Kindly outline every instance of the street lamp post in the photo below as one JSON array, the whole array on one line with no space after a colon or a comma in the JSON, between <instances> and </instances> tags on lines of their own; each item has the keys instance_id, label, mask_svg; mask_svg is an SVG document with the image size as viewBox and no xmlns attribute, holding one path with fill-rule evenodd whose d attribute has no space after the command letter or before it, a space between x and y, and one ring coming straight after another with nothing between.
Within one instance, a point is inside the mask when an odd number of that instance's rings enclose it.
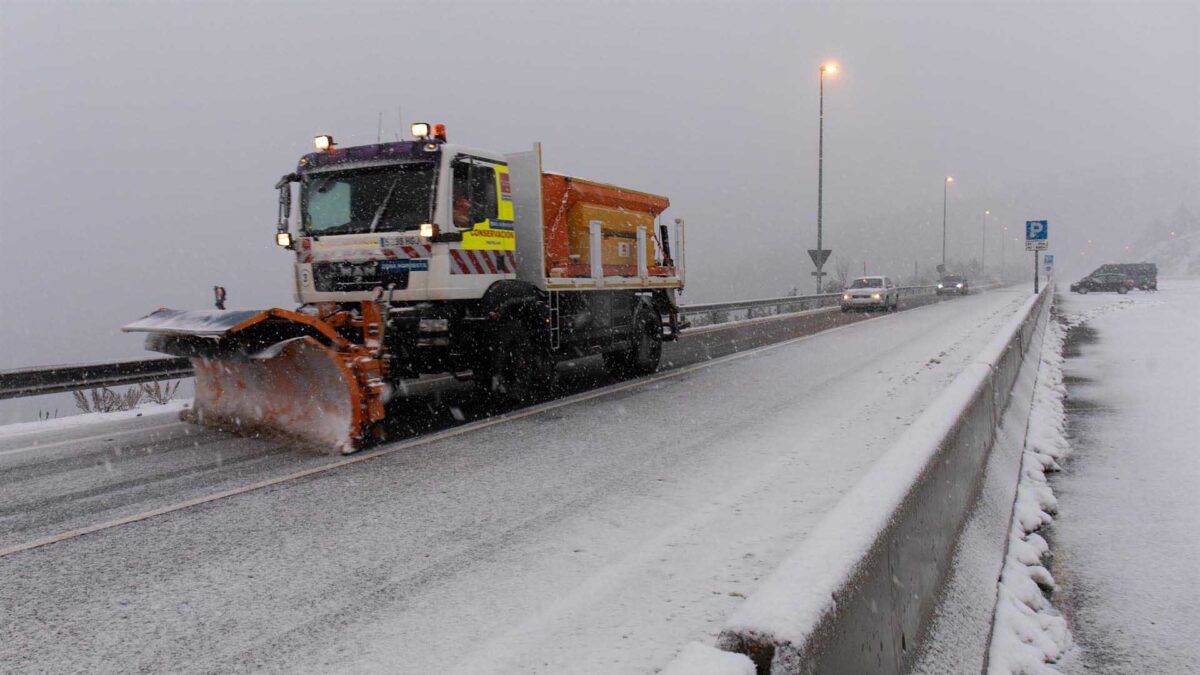
<instances>
[{"instance_id":1,"label":"street lamp post","mask_svg":"<svg viewBox=\"0 0 1200 675\"><path fill-rule=\"evenodd\" d=\"M1002 282L1005 278L1004 253L1006 248L1007 236L1007 225L1004 225L1000 249L1000 277Z\"/></svg>"},{"instance_id":2,"label":"street lamp post","mask_svg":"<svg viewBox=\"0 0 1200 675\"><path fill-rule=\"evenodd\" d=\"M942 257L942 274L945 275L946 255L946 233L947 211L947 207L948 185L953 182L953 177L947 176L944 181L943 217Z\"/></svg>"},{"instance_id":3,"label":"street lamp post","mask_svg":"<svg viewBox=\"0 0 1200 675\"><path fill-rule=\"evenodd\" d=\"M987 216L990 215L990 210L985 210L982 217L981 238L981 250L980 275L983 276L986 274L986 229Z\"/></svg>"},{"instance_id":4,"label":"street lamp post","mask_svg":"<svg viewBox=\"0 0 1200 675\"><path fill-rule=\"evenodd\" d=\"M822 287L824 256L822 247L823 187L823 90L824 78L827 73L832 76L837 73L838 67L836 63L831 62L821 65L819 71L819 138L818 161L818 195L817 228L817 244L816 249L818 258L813 260L816 264L816 294L821 294Z\"/></svg>"}]
</instances>

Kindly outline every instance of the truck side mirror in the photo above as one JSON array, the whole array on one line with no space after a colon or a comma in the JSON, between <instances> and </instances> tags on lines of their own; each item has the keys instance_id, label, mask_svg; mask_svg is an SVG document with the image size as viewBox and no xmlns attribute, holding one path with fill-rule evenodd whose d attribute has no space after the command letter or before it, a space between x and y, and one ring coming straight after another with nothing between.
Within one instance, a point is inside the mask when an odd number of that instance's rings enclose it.
<instances>
[{"instance_id":1,"label":"truck side mirror","mask_svg":"<svg viewBox=\"0 0 1200 675\"><path fill-rule=\"evenodd\" d=\"M276 187L279 193L279 207L277 225L277 236L276 240L279 245L290 247L290 236L286 237L287 245L283 243L285 234L289 233L289 221L291 209L291 194L290 183L299 180L299 174L292 173L284 176L277 182Z\"/></svg>"}]
</instances>

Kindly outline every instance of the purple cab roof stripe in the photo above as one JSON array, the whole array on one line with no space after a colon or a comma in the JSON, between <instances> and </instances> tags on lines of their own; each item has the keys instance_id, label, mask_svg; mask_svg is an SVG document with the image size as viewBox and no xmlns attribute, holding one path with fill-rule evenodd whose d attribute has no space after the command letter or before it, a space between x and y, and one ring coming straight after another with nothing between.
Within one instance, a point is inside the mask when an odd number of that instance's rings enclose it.
<instances>
[{"instance_id":1,"label":"purple cab roof stripe","mask_svg":"<svg viewBox=\"0 0 1200 675\"><path fill-rule=\"evenodd\" d=\"M436 150L426 150L427 141L403 141L397 142L337 148L330 152L318 152L310 153L302 157L297 170L304 170L362 161L397 159L422 159L435 160L440 152L440 143Z\"/></svg>"}]
</instances>

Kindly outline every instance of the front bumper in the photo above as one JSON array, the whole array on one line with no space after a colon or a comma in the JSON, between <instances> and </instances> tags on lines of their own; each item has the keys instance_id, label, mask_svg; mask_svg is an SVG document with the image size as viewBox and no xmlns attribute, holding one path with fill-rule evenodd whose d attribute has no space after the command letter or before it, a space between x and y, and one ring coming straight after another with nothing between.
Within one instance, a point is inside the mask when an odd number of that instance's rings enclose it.
<instances>
[{"instance_id":1,"label":"front bumper","mask_svg":"<svg viewBox=\"0 0 1200 675\"><path fill-rule=\"evenodd\" d=\"M968 288L948 287L943 288L936 288L936 295L963 295L968 293Z\"/></svg>"},{"instance_id":2,"label":"front bumper","mask_svg":"<svg viewBox=\"0 0 1200 675\"><path fill-rule=\"evenodd\" d=\"M870 297L855 297L848 299L843 298L840 302L843 309L880 308L884 308L890 303L886 296L881 296L878 300Z\"/></svg>"}]
</instances>

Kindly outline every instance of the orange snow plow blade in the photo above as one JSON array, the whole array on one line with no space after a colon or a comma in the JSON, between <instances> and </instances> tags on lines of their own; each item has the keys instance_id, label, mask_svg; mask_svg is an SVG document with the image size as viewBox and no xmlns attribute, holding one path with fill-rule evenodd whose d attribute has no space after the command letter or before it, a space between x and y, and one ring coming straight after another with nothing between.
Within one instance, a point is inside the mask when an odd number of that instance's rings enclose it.
<instances>
[{"instance_id":1,"label":"orange snow plow blade","mask_svg":"<svg viewBox=\"0 0 1200 675\"><path fill-rule=\"evenodd\" d=\"M354 452L367 440L373 423L384 418L381 363L368 347L348 341L328 323L310 316L277 309L260 312L231 312L219 311L185 312L163 309L127 326L122 330L148 333L148 349L191 358L195 374L195 402L186 419L206 425L245 434L276 433L334 448L344 453ZM349 316L334 320L353 327L359 327Z\"/></svg>"}]
</instances>

